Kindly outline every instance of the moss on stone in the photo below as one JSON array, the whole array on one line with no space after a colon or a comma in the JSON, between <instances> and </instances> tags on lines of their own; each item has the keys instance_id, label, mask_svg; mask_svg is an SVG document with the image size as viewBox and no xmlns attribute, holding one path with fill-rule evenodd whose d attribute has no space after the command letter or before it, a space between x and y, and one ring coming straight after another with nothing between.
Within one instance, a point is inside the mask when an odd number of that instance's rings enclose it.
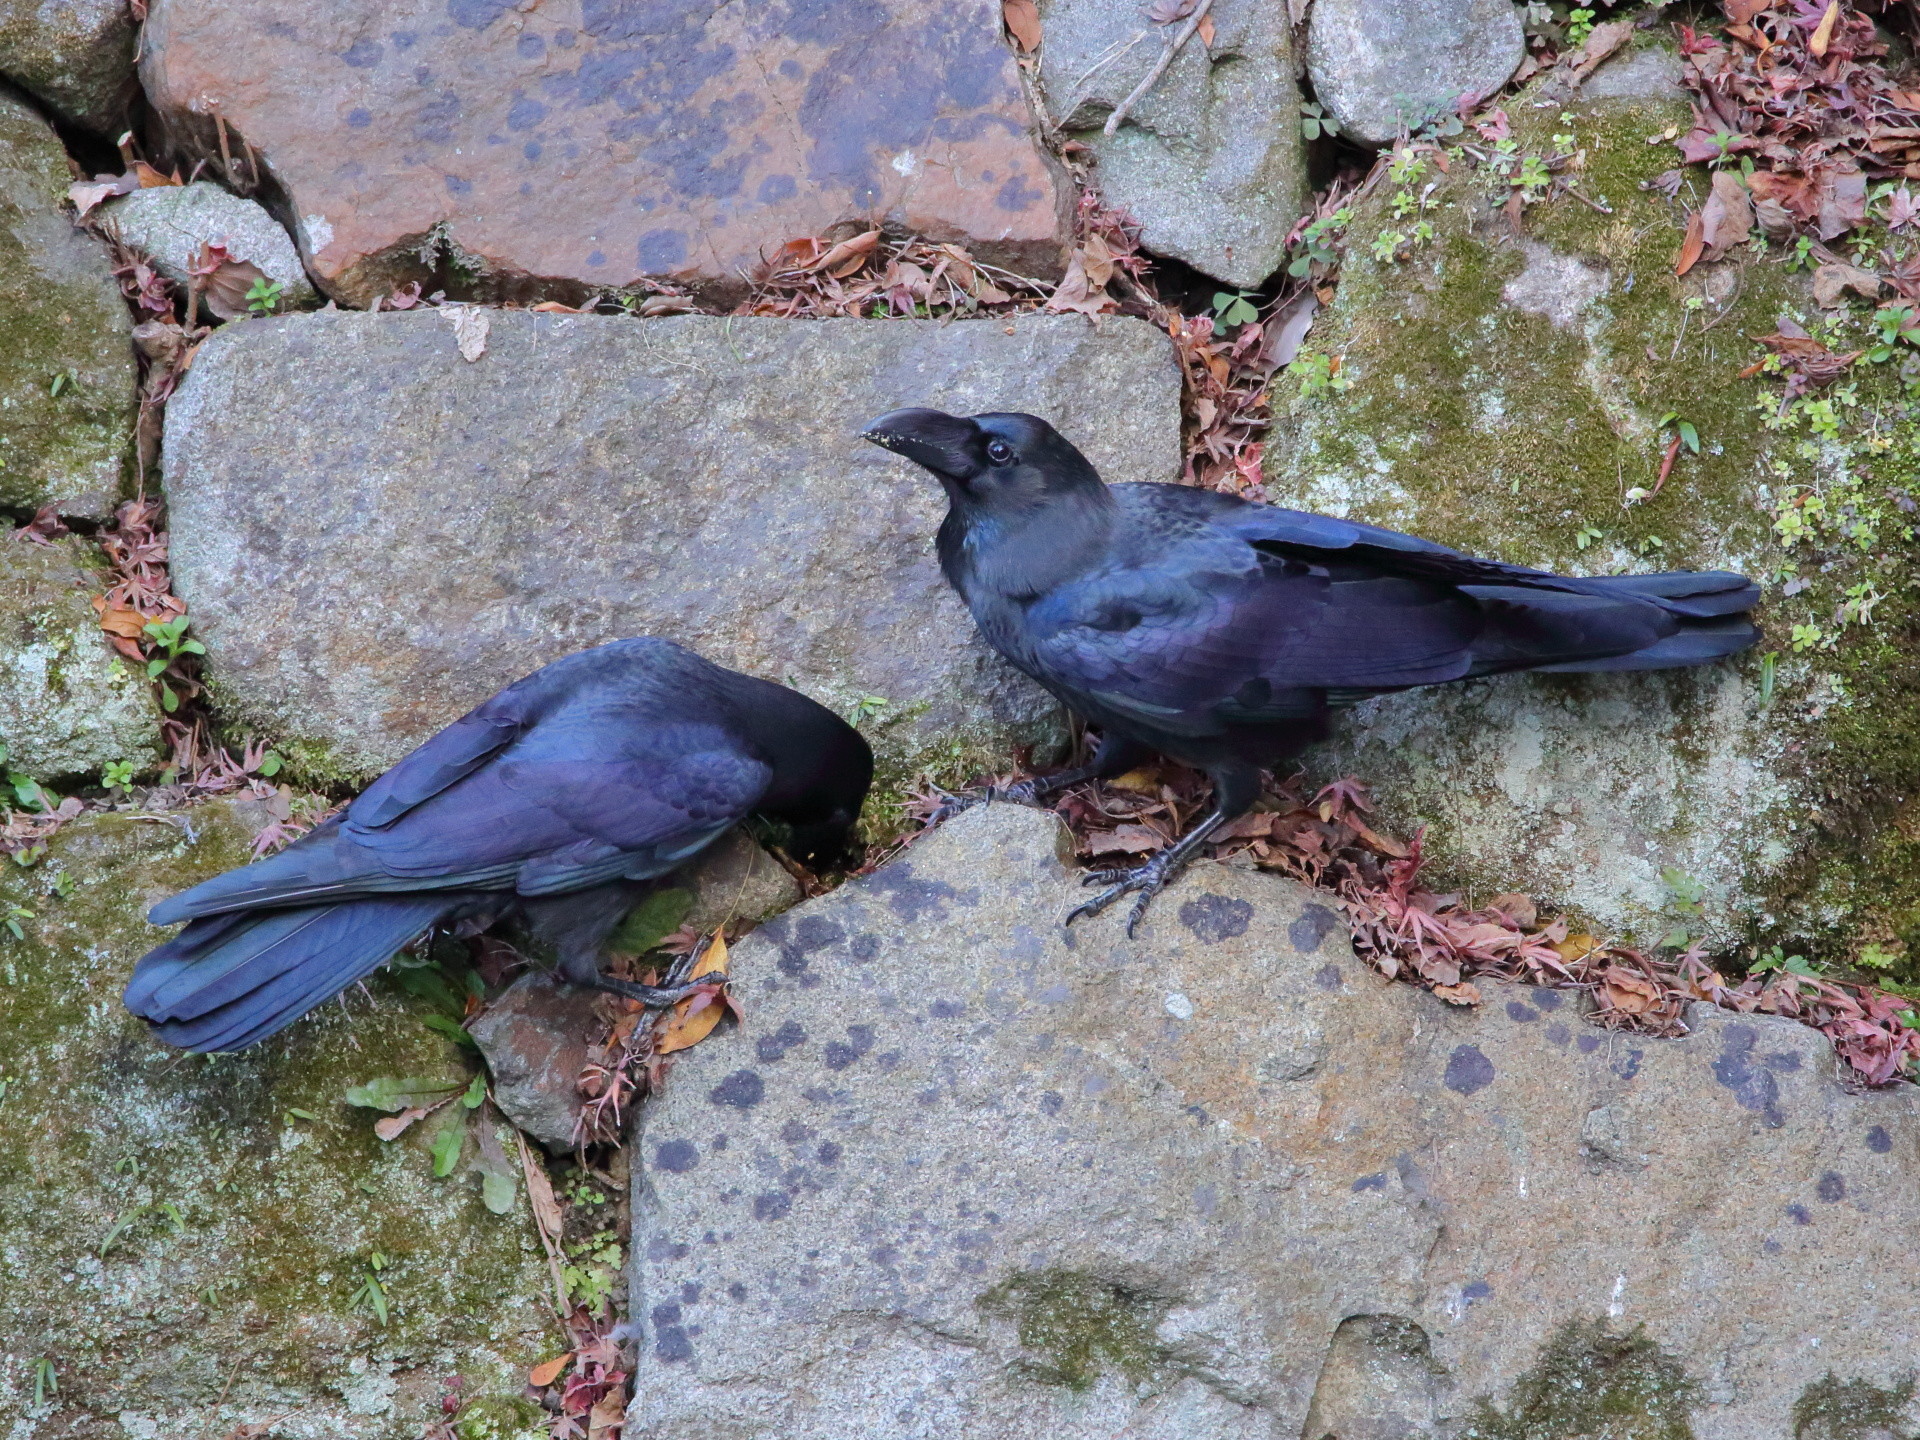
<instances>
[{"instance_id":1,"label":"moss on stone","mask_svg":"<svg viewBox=\"0 0 1920 1440\"><path fill-rule=\"evenodd\" d=\"M1916 1379L1911 1375L1882 1388L1859 1376L1842 1381L1830 1370L1822 1379L1806 1387L1792 1409L1793 1440L1909 1440L1915 1431L1909 1416L1916 1389Z\"/></svg>"},{"instance_id":2,"label":"moss on stone","mask_svg":"<svg viewBox=\"0 0 1920 1440\"><path fill-rule=\"evenodd\" d=\"M1597 1440L1692 1440L1694 1432L1688 1415L1699 1402L1699 1389L1680 1364L1638 1328L1626 1335L1615 1334L1602 1321L1567 1322L1544 1347L1537 1363L1514 1384L1502 1409L1485 1397L1476 1399L1460 1433L1463 1440L1564 1440L1575 1435Z\"/></svg>"},{"instance_id":3,"label":"moss on stone","mask_svg":"<svg viewBox=\"0 0 1920 1440\"><path fill-rule=\"evenodd\" d=\"M1083 1392L1109 1369L1136 1383L1156 1380L1168 1369L1166 1352L1155 1338L1155 1329L1169 1307L1167 1301L1078 1271L1055 1269L1015 1274L976 1299L983 1314L1015 1321L1019 1342L1032 1358L1021 1362L1021 1373L1039 1383Z\"/></svg>"},{"instance_id":4,"label":"moss on stone","mask_svg":"<svg viewBox=\"0 0 1920 1440\"><path fill-rule=\"evenodd\" d=\"M1484 894L1520 886L1649 942L1663 929L1663 866L1686 871L1707 886L1710 936L1722 947L1774 937L1841 959L1872 937L1920 936L1920 855L1900 809L1920 793L1920 665L1913 542L1889 522L1872 555L1826 534L1789 548L1774 525L1798 485L1834 497L1920 490L1911 397L1895 365L1857 366L1846 384L1820 396L1840 417L1793 413L1779 423L1779 381L1741 376L1783 312L1818 326L1805 278L1760 245L1673 275L1686 214L1705 198L1706 171L1686 167L1674 202L1652 183L1677 162L1662 134L1689 121L1687 105L1671 98L1575 100L1566 112L1530 92L1507 104L1517 157L1557 152L1574 136L1573 193L1527 207L1517 234L1503 211L1508 177L1458 151L1411 186L1382 185L1355 209L1338 295L1308 344L1342 360L1338 392L1280 382L1267 482L1276 502L1355 515L1504 559L1574 573L1733 567L1770 582L1758 647L1728 664L1673 676L1515 677L1374 703L1356 717L1344 763L1364 761L1395 824L1431 823L1428 852L1447 881ZM1392 261L1372 254L1374 236L1411 225L1391 210L1434 180L1433 240ZM1846 587L1866 578L1885 594L1873 624L1847 626L1834 645L1795 649L1796 624L1832 632ZM1663 486L1657 477L1674 413L1696 428L1701 453L1682 451ZM1835 349L1858 349L1871 329L1860 311L1835 332ZM1526 776L1511 761L1531 743L1549 750ZM1761 703L1762 657L1775 655L1771 700ZM1775 588L1798 572L1797 598Z\"/></svg>"},{"instance_id":5,"label":"moss on stone","mask_svg":"<svg viewBox=\"0 0 1920 1440\"><path fill-rule=\"evenodd\" d=\"M153 817L88 816L63 828L38 866L0 876L0 908L22 906L25 939L0 938L0 1270L0 1329L13 1353L53 1359L62 1383L56 1414L70 1426L124 1413L152 1418L163 1434L206 1423L222 1386L232 1385L219 1416L227 1426L293 1411L319 1430L359 1440L413 1440L438 1406L442 1378L461 1373L472 1395L518 1395L523 1369L551 1346L542 1255L523 1202L507 1217L488 1212L470 1170L434 1180L423 1126L389 1145L372 1135L373 1113L343 1104L346 1088L378 1076L438 1076L464 1085L470 1068L457 1048L422 1023L428 1008L378 978L257 1047L232 1057L188 1057L160 1046L121 1008L119 995L136 957L163 935L139 918L151 902L247 858L247 832L229 805ZM383 1326L359 1292L377 1250L390 1314ZM30 1403L31 1373L0 1366L0 1403ZM65 900L53 890L59 872L74 882Z\"/></svg>"}]
</instances>

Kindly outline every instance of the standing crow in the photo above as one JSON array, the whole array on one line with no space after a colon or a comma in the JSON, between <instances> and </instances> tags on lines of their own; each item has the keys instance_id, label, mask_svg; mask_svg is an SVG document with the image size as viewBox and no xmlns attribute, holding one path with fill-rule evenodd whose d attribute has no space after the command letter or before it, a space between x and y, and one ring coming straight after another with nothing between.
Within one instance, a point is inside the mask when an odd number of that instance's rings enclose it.
<instances>
[{"instance_id":1,"label":"standing crow","mask_svg":"<svg viewBox=\"0 0 1920 1440\"><path fill-rule=\"evenodd\" d=\"M754 812L792 825L794 856L815 866L841 857L870 784L873 757L864 739L831 711L788 688L723 669L664 639L633 637L565 657L518 681L418 747L333 818L278 854L211 879L153 908L153 924L189 923L178 935L140 959L124 1000L165 1042L195 1051L236 1051L269 1036L375 968L433 925L479 927L516 912L559 951L559 974L568 981L664 1006L686 992L603 977L600 950L625 913L663 877Z\"/></svg>"},{"instance_id":2,"label":"standing crow","mask_svg":"<svg viewBox=\"0 0 1920 1440\"><path fill-rule=\"evenodd\" d=\"M1101 742L1089 765L1017 787L1016 798L1035 799L1089 778L1121 773L1155 750L1208 772L1215 787L1215 809L1179 842L1136 869L1095 871L1087 882L1109 886L1067 918L1097 913L1125 893L1137 891L1129 932L1155 895L1216 828L1247 810L1259 793L1259 772L1328 736L1330 709L1401 689L1508 671L1592 672L1657 669L1702 664L1740 651L1758 637L1745 613L1758 601L1758 586L1741 575L1716 572L1573 579L1478 558L1378 527L1251 503L1193 487L1145 483L1107 486L1082 454L1040 418L1011 412L963 418L912 407L872 421L863 437L908 458L940 479L951 505L936 542L942 570L995 650L1101 729Z\"/></svg>"}]
</instances>

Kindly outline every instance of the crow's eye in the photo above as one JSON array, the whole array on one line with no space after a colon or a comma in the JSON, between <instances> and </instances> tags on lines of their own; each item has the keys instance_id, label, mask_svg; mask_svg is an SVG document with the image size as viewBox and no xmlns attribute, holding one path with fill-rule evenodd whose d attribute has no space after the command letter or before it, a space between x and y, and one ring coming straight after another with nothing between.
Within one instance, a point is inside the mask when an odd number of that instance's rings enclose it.
<instances>
[{"instance_id":1,"label":"crow's eye","mask_svg":"<svg viewBox=\"0 0 1920 1440\"><path fill-rule=\"evenodd\" d=\"M990 461L997 465L1007 464L1013 457L1012 448L1004 441L996 439L989 442L986 448L986 453Z\"/></svg>"}]
</instances>

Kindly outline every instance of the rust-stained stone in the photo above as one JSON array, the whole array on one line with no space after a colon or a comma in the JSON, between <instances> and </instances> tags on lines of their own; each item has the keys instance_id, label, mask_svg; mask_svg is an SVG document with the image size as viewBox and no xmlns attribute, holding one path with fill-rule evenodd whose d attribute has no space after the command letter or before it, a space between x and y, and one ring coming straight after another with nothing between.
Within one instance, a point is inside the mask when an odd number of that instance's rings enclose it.
<instances>
[{"instance_id":1,"label":"rust-stained stone","mask_svg":"<svg viewBox=\"0 0 1920 1440\"><path fill-rule=\"evenodd\" d=\"M320 284L344 303L362 303L449 260L494 293L577 292L658 277L737 288L741 271L786 241L846 221L877 221L936 240L962 240L985 259L1036 273L1059 273L1072 205L1070 182L1035 142L1015 63L1000 35L998 0L896 0L827 6L800 0L716 7L628 0L566 0L517 8L500 0L351 0L293 9L270 0L155 0L147 27L142 76L158 115L183 148L217 156L216 113L254 148L288 195L304 252Z\"/></svg>"}]
</instances>

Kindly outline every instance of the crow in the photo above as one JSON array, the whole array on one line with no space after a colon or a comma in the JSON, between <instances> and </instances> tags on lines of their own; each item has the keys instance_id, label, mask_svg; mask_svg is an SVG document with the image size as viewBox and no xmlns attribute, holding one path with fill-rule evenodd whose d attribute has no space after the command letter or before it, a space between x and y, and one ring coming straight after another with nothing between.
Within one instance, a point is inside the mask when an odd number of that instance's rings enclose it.
<instances>
[{"instance_id":1,"label":"crow","mask_svg":"<svg viewBox=\"0 0 1920 1440\"><path fill-rule=\"evenodd\" d=\"M124 1003L167 1043L192 1051L234 1051L268 1037L375 968L432 926L457 927L467 934L515 914L557 949L562 979L657 1006L674 1003L689 987L651 987L601 975L600 949L628 910L660 881L752 813L791 825L793 857L817 869L842 859L870 784L873 758L864 738L831 711L789 688L720 668L674 643L644 636L616 641L553 662L513 684L422 744L358 796L345 811L273 856L219 875L152 908L149 921L187 927L137 962Z\"/></svg>"},{"instance_id":2,"label":"crow","mask_svg":"<svg viewBox=\"0 0 1920 1440\"><path fill-rule=\"evenodd\" d=\"M1069 923L1135 891L1129 935L1154 896L1217 829L1248 809L1259 795L1260 773L1329 735L1331 712L1370 696L1494 673L1652 670L1709 663L1750 646L1759 632L1745 616L1760 596L1752 580L1723 571L1577 579L1487 560L1383 528L1255 503L1188 486L1152 483L1106 485L1085 457L1041 418L1013 412L960 417L913 407L876 418L862 436L933 473L950 501L936 544L942 570L995 650L1101 731L1097 751L1086 765L1015 787L1010 796L1029 803L1088 779L1122 773L1156 751L1207 772L1214 786L1214 808L1193 830L1139 868L1093 871L1086 882L1108 887L1067 916Z\"/></svg>"}]
</instances>

